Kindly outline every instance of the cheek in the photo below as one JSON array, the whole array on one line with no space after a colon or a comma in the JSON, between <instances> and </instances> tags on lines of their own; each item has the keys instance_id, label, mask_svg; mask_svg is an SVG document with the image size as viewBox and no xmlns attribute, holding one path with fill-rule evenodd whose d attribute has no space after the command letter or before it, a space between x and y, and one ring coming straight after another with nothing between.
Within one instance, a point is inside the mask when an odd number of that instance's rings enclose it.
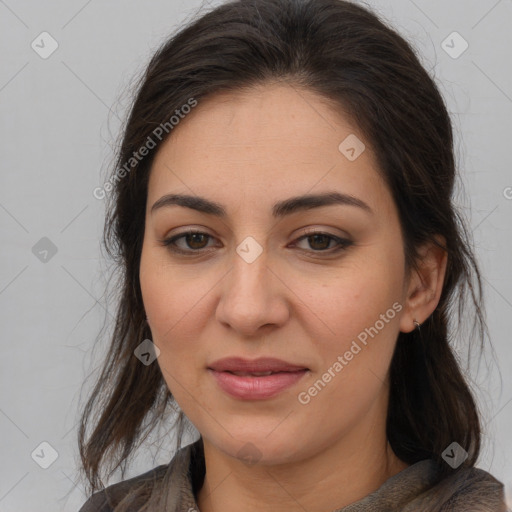
<instances>
[{"instance_id":1,"label":"cheek","mask_svg":"<svg viewBox=\"0 0 512 512\"><path fill-rule=\"evenodd\" d=\"M317 417L321 426L336 433L338 428L345 428L360 419L385 392L386 378L399 330L399 312L401 308L396 290L390 281L376 280L371 272L364 278L359 274L350 279L346 277L331 286L321 286L308 299L308 304L321 318L322 322L314 321L319 330L310 329L309 337L320 362L310 380L301 387L301 404L308 402L303 408L308 418ZM333 408L331 404L341 404Z\"/></svg>"},{"instance_id":2,"label":"cheek","mask_svg":"<svg viewBox=\"0 0 512 512\"><path fill-rule=\"evenodd\" d=\"M301 288L295 290L312 313L309 337L321 362L312 382L330 369L337 375L331 379L327 374L325 380L330 382L322 393L325 399L330 397L345 401L371 399L385 380L399 331L400 312L403 308L401 290L403 276L401 254L390 247L387 252L375 247L375 251L368 251L367 256L353 265L347 265L321 284L315 284L313 279L296 281ZM338 359L339 355L343 358L342 363Z\"/></svg>"},{"instance_id":3,"label":"cheek","mask_svg":"<svg viewBox=\"0 0 512 512\"><path fill-rule=\"evenodd\" d=\"M194 379L197 374L193 369L197 362L197 352L193 346L193 339L200 339L196 334L197 325L191 322L191 308L196 302L194 294L188 294L169 277L169 271L157 271L154 266L150 272L142 272L141 266L141 287L143 299L153 342L160 351L157 361L168 388L181 407L187 408L189 394L185 390L194 388Z\"/></svg>"},{"instance_id":4,"label":"cheek","mask_svg":"<svg viewBox=\"0 0 512 512\"><path fill-rule=\"evenodd\" d=\"M141 257L140 272L140 284L145 310L151 327L160 337L167 332L171 333L174 325L178 330L180 319L185 319L195 307L200 307L201 296L204 295L205 281L201 282L198 276L169 263L169 260L165 258L165 252L148 246L144 246Z\"/></svg>"},{"instance_id":5,"label":"cheek","mask_svg":"<svg viewBox=\"0 0 512 512\"><path fill-rule=\"evenodd\" d=\"M140 283L143 300L152 336L152 341L160 350L158 361L170 391L177 397L181 395L180 384L191 384L198 374L203 360L199 356L201 333L204 329L207 320L208 292L214 285L196 271L179 269L163 259L159 251L149 249L141 254Z\"/></svg>"},{"instance_id":6,"label":"cheek","mask_svg":"<svg viewBox=\"0 0 512 512\"><path fill-rule=\"evenodd\" d=\"M346 341L355 337L366 328L374 325L377 320L391 308L390 314L386 318L386 325L396 324L397 308L392 309L393 304L401 301L402 275L400 271L400 262L396 263L390 258L381 257L364 261L338 269L335 273L320 278L314 275L294 277L294 292L304 305L304 309L309 311L309 316L316 319L319 331L322 336Z\"/></svg>"}]
</instances>

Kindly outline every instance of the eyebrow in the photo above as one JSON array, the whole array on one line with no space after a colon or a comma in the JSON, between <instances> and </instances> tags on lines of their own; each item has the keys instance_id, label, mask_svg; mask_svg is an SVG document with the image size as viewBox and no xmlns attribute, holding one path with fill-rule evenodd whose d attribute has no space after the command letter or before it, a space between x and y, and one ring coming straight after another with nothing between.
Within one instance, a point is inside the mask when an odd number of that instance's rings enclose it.
<instances>
[{"instance_id":1,"label":"eyebrow","mask_svg":"<svg viewBox=\"0 0 512 512\"><path fill-rule=\"evenodd\" d=\"M373 215L374 213L370 206L360 199L347 194L336 192L326 192L324 193L303 195L289 198L285 200L275 203L272 208L272 215L276 218L280 218L297 212L325 206L336 205L343 205L357 207ZM226 209L221 204L202 197L182 194L169 194L163 196L155 202L151 208L151 215L155 211L162 208L176 205L192 209L207 214L216 216L224 219L227 215Z\"/></svg>"}]
</instances>

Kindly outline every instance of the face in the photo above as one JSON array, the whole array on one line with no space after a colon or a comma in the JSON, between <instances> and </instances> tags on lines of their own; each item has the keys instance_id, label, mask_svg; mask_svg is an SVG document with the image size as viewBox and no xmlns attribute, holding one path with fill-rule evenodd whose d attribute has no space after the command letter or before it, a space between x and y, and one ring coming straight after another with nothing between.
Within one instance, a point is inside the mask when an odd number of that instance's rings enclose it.
<instances>
[{"instance_id":1,"label":"face","mask_svg":"<svg viewBox=\"0 0 512 512\"><path fill-rule=\"evenodd\" d=\"M378 173L373 154L358 129L313 92L285 85L267 85L242 92L217 94L203 101L177 126L155 157L149 182L144 241L140 266L140 284L153 341L161 352L157 360L167 384L180 407L209 444L234 457L245 458L248 450L263 463L283 463L308 457L346 438L369 423L385 422L388 393L387 374L398 333L406 287L402 237L396 208L388 189ZM160 200L170 194L193 196L190 201ZM306 195L320 196L316 201L293 200ZM254 376L256 370L275 372L266 376ZM272 366L260 358L281 359ZM220 360L233 357L239 359L223 364Z\"/></svg>"}]
</instances>

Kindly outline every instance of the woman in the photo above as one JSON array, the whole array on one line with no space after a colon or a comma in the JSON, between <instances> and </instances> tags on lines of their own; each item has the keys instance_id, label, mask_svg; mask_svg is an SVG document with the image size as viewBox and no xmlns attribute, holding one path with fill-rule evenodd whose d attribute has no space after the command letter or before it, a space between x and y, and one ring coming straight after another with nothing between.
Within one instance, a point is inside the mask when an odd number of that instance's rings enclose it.
<instances>
[{"instance_id":1,"label":"woman","mask_svg":"<svg viewBox=\"0 0 512 512\"><path fill-rule=\"evenodd\" d=\"M450 119L438 89L405 40L365 8L340 0L249 0L223 4L185 28L158 50L143 77L125 130L115 172L98 194L111 199L105 234L107 246L122 270L122 293L108 361L83 414L79 442L84 471L94 492L100 489L100 468L125 462L143 431L151 430L170 408L179 409L177 431L181 437L186 416L201 435L197 441L179 450L169 464L96 492L81 511L323 511L505 511L503 485L488 473L474 467L480 451L480 421L475 402L450 345L454 318L460 318L466 290L475 309L475 331L482 339L485 329L480 292L480 275L465 229L450 199L456 176ZM85 434L95 405L102 408L88 440Z\"/></svg>"}]
</instances>

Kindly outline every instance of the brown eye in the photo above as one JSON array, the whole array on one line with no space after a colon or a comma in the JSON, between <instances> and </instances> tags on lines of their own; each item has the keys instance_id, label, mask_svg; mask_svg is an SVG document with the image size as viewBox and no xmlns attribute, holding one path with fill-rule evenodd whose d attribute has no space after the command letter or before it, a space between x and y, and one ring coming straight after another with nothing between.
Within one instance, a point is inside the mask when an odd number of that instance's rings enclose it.
<instances>
[{"instance_id":1,"label":"brown eye","mask_svg":"<svg viewBox=\"0 0 512 512\"><path fill-rule=\"evenodd\" d=\"M203 233L193 233L185 235L185 239L186 243L190 248L195 249L200 249L205 247L204 243L208 236Z\"/></svg>"},{"instance_id":2,"label":"brown eye","mask_svg":"<svg viewBox=\"0 0 512 512\"><path fill-rule=\"evenodd\" d=\"M309 235L307 238L309 242L311 248L320 250L324 249L328 249L330 244L334 239L324 234L316 234L314 235Z\"/></svg>"},{"instance_id":3,"label":"brown eye","mask_svg":"<svg viewBox=\"0 0 512 512\"><path fill-rule=\"evenodd\" d=\"M301 248L307 251L320 252L328 252L330 253L342 250L353 244L353 242L347 239L343 239L327 233L317 232L313 232L300 237L297 241L307 240L309 247ZM330 245L334 241L334 247Z\"/></svg>"},{"instance_id":4,"label":"brown eye","mask_svg":"<svg viewBox=\"0 0 512 512\"><path fill-rule=\"evenodd\" d=\"M207 247L207 243L211 236L205 233L197 231L190 231L160 241L162 245L168 247L171 251L184 254L189 253L200 252ZM185 245L178 245L177 241L181 240L182 238Z\"/></svg>"}]
</instances>

